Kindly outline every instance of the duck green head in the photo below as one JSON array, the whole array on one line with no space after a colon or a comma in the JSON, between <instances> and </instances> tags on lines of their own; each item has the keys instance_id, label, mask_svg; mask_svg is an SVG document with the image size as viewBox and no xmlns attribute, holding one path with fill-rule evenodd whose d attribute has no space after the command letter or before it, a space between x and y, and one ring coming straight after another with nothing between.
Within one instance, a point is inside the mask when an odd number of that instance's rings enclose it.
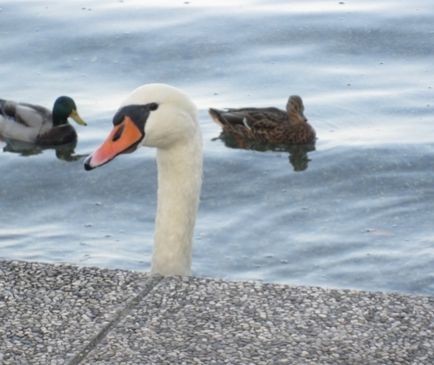
<instances>
[{"instance_id":1,"label":"duck green head","mask_svg":"<svg viewBox=\"0 0 434 365\"><path fill-rule=\"evenodd\" d=\"M63 124L67 124L67 119L70 117L77 123L81 125L87 125L82 118L78 114L76 105L73 99L67 96L61 96L56 99L54 104L52 112L53 116L53 126L58 126Z\"/></svg>"}]
</instances>

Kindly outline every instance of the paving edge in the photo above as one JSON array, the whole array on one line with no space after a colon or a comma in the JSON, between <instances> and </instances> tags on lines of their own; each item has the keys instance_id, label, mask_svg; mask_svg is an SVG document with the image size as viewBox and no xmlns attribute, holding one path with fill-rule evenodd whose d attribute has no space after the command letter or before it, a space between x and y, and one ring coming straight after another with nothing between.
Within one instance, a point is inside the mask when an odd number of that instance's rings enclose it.
<instances>
[{"instance_id":1,"label":"paving edge","mask_svg":"<svg viewBox=\"0 0 434 365\"><path fill-rule=\"evenodd\" d=\"M104 339L111 329L118 325L122 320L124 318L131 312L131 310L138 306L142 299L146 297L164 278L161 276L149 276L145 284L145 286L138 295L128 301L124 307L115 313L115 314L108 324L102 327L96 335L92 337L86 345L65 364L67 365L79 365L96 346Z\"/></svg>"}]
</instances>

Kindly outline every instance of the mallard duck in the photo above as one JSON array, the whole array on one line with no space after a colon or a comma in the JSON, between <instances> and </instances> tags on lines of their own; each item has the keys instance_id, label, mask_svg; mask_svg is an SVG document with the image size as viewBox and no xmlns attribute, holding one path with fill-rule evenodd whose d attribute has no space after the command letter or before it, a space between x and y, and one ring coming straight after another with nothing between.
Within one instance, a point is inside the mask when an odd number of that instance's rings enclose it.
<instances>
[{"instance_id":1,"label":"mallard duck","mask_svg":"<svg viewBox=\"0 0 434 365\"><path fill-rule=\"evenodd\" d=\"M289 97L285 111L279 109L274 107L262 108L248 108L234 109L232 108L221 110L210 108L209 113L213 120L222 127L222 134L232 135L237 141L240 146L244 144L248 145L255 141L263 144L278 145L301 144L307 144L314 143L316 138L316 132L309 123L304 115L304 107L303 102L300 96L296 95Z\"/></svg>"},{"instance_id":2,"label":"mallard duck","mask_svg":"<svg viewBox=\"0 0 434 365\"><path fill-rule=\"evenodd\" d=\"M39 145L60 145L72 142L77 139L77 134L74 128L68 122L69 116L80 125L86 125L77 112L76 104L72 98L65 96L59 96L54 103L52 111L42 106L0 99L0 134L3 138L16 140L24 142L35 143Z\"/></svg>"}]
</instances>

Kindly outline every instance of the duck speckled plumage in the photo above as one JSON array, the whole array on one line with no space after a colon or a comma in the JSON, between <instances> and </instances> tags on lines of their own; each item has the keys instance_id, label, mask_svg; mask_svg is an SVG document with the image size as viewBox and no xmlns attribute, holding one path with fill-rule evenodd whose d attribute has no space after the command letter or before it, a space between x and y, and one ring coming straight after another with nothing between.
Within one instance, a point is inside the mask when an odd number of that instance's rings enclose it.
<instances>
[{"instance_id":1,"label":"duck speckled plumage","mask_svg":"<svg viewBox=\"0 0 434 365\"><path fill-rule=\"evenodd\" d=\"M304 107L303 102L300 96L295 95L289 97L287 105L286 111L274 107L262 108L248 108L234 109L232 108L221 110L210 108L209 113L213 120L222 127L222 133L231 135L242 145L243 140L247 146L253 141L261 143L273 145L308 144L314 143L316 138L315 131L304 116Z\"/></svg>"},{"instance_id":2,"label":"duck speckled plumage","mask_svg":"<svg viewBox=\"0 0 434 365\"><path fill-rule=\"evenodd\" d=\"M74 128L68 122L69 116L81 125L86 125L77 112L75 103L72 98L65 96L60 96L54 103L52 111L42 106L0 99L0 136L7 139L47 146L61 145L73 142L77 140L77 134Z\"/></svg>"}]
</instances>

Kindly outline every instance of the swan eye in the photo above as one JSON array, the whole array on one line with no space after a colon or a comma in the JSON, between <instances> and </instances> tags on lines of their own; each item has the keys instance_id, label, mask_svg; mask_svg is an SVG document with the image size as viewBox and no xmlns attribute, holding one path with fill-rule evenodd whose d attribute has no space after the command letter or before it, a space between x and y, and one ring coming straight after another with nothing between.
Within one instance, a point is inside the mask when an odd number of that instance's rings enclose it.
<instances>
[{"instance_id":1,"label":"swan eye","mask_svg":"<svg viewBox=\"0 0 434 365\"><path fill-rule=\"evenodd\" d=\"M119 128L114 135L112 139L113 142L116 142L121 136L124 130L125 125L120 126Z\"/></svg>"},{"instance_id":2,"label":"swan eye","mask_svg":"<svg viewBox=\"0 0 434 365\"><path fill-rule=\"evenodd\" d=\"M156 103L152 103L150 104L149 105L149 110L154 111L158 109L159 105Z\"/></svg>"}]
</instances>

